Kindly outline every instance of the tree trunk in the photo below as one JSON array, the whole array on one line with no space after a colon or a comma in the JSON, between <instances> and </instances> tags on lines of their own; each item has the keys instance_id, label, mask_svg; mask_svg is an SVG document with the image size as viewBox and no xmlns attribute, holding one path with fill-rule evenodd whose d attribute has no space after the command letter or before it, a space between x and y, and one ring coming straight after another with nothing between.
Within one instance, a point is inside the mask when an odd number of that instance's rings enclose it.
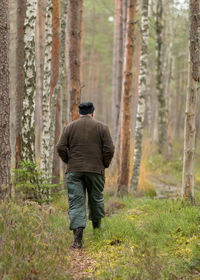
<instances>
[{"instance_id":1,"label":"tree trunk","mask_svg":"<svg viewBox=\"0 0 200 280\"><path fill-rule=\"evenodd\" d=\"M82 19L81 16L82 4L83 4L82 0L69 0L68 21L68 25L69 47L68 55L69 65L69 94L68 105L69 121L73 121L79 117L78 110L78 106L81 100L81 95L80 72L80 62L81 30L81 23Z\"/></svg>"},{"instance_id":2,"label":"tree trunk","mask_svg":"<svg viewBox=\"0 0 200 280\"><path fill-rule=\"evenodd\" d=\"M45 48L44 67L43 88L43 98L42 102L43 114L43 131L42 136L41 157L41 168L46 177L48 175L52 172L49 168L49 159L50 155L49 150L50 128L50 91L51 69L52 47L52 0L47 0L46 12L45 31Z\"/></svg>"},{"instance_id":3,"label":"tree trunk","mask_svg":"<svg viewBox=\"0 0 200 280\"><path fill-rule=\"evenodd\" d=\"M25 79L24 96L23 103L22 126L22 160L28 160L35 163L35 120L34 116L35 110L35 104L36 82L36 69L35 56L36 58L35 51L35 30L36 26L37 6L37 0L27 0L26 7L26 13L24 27L24 59L25 57L24 65Z\"/></svg>"},{"instance_id":4,"label":"tree trunk","mask_svg":"<svg viewBox=\"0 0 200 280\"><path fill-rule=\"evenodd\" d=\"M16 158L16 115L15 111L16 97L16 42L17 38L16 34L17 30L16 23L17 25L17 4L16 0L10 0L9 3L9 29L10 27L9 34L9 64L10 80L9 84L10 102L10 134L11 156L11 168L15 168Z\"/></svg>"},{"instance_id":5,"label":"tree trunk","mask_svg":"<svg viewBox=\"0 0 200 280\"><path fill-rule=\"evenodd\" d=\"M116 142L117 136L117 132L119 124L120 110L121 96L122 84L123 62L123 0L115 0L115 16L114 35L113 56L113 67L112 88L112 103L113 109L112 107L113 113L112 111L113 121L113 130L114 142Z\"/></svg>"},{"instance_id":6,"label":"tree trunk","mask_svg":"<svg viewBox=\"0 0 200 280\"><path fill-rule=\"evenodd\" d=\"M51 70L50 91L50 118L49 139L49 157L48 161L49 169L50 174L52 174L53 165L54 149L55 137L56 111L56 105L59 93L58 92L57 86L59 75L59 61L60 41L59 34L60 30L59 11L59 1L57 0L53 0L52 24L52 41Z\"/></svg>"},{"instance_id":7,"label":"tree trunk","mask_svg":"<svg viewBox=\"0 0 200 280\"><path fill-rule=\"evenodd\" d=\"M167 150L168 146L167 137L168 129L167 122L166 101L163 84L163 76L162 69L163 71L162 62L163 64L162 57L162 43L163 21L163 0L157 0L156 13L156 24L155 22L156 30L156 86L158 101L158 149L159 153L166 154L167 154Z\"/></svg>"},{"instance_id":8,"label":"tree trunk","mask_svg":"<svg viewBox=\"0 0 200 280\"><path fill-rule=\"evenodd\" d=\"M36 65L37 69L36 86L36 104L35 115L36 127L35 131L36 135L36 158L38 163L40 162L41 152L41 146L42 128L43 130L42 121L43 117L42 111L42 107L43 85L44 63L44 54L45 32L45 28L46 4L46 0L40 0L38 1L37 14L37 27L36 34L37 38L36 51Z\"/></svg>"},{"instance_id":9,"label":"tree trunk","mask_svg":"<svg viewBox=\"0 0 200 280\"><path fill-rule=\"evenodd\" d=\"M0 106L0 153L1 157L0 158L0 198L4 197L3 196L3 192L2 188L3 186L7 187L10 192L10 161L11 155L10 142L9 137L10 139L10 132L9 128L10 122L10 110L9 87L9 64L8 60L9 48L9 34L8 11L8 0L1 0L0 5L0 64L0 101L1 99Z\"/></svg>"},{"instance_id":10,"label":"tree trunk","mask_svg":"<svg viewBox=\"0 0 200 280\"><path fill-rule=\"evenodd\" d=\"M16 136L15 134L16 140L16 162L15 167L18 168L21 160L21 145L22 139L21 141L22 133L22 121L21 123L22 117L23 100L24 90L24 78L25 80L24 71L24 24L26 9L26 0L17 0L17 33L16 40L17 38L16 45L16 103L15 107L16 115L16 122L15 126Z\"/></svg>"},{"instance_id":11,"label":"tree trunk","mask_svg":"<svg viewBox=\"0 0 200 280\"><path fill-rule=\"evenodd\" d=\"M57 184L60 180L60 160L58 155L55 149L55 145L56 145L59 139L61 132L61 127L62 123L61 116L61 98L64 93L63 88L62 90L65 71L64 66L65 68L65 39L66 19L66 14L67 10L68 2L65 1L62 11L61 22L60 42L59 63L58 61L59 69L59 78L56 86L54 90L56 91L55 94L57 98L54 122L55 129L54 131L55 137L52 139L54 139L54 143L52 143L54 148L53 153L53 178L52 182Z\"/></svg>"},{"instance_id":12,"label":"tree trunk","mask_svg":"<svg viewBox=\"0 0 200 280\"><path fill-rule=\"evenodd\" d=\"M128 192L129 177L130 159L130 123L131 119L130 114L131 105L132 89L132 74L133 56L134 40L135 18L136 4L137 0L129 0L128 4L127 13L127 19L126 42L125 54L124 71L123 81L122 98L122 102L121 125L121 130L120 153L120 166L118 182L118 187L117 192L122 194Z\"/></svg>"},{"instance_id":13,"label":"tree trunk","mask_svg":"<svg viewBox=\"0 0 200 280\"><path fill-rule=\"evenodd\" d=\"M200 9L198 0L190 0L190 37L189 60L189 85L187 94L186 107L185 123L184 134L184 148L183 169L182 188L182 192L183 198L189 199L194 203L194 160L195 138L195 119L196 109L197 93L199 77L199 38L200 16Z\"/></svg>"},{"instance_id":14,"label":"tree trunk","mask_svg":"<svg viewBox=\"0 0 200 280\"><path fill-rule=\"evenodd\" d=\"M137 110L136 121L135 140L134 145L133 168L131 183L130 188L137 191L140 172L140 167L142 155L142 146L143 132L145 112L145 102L147 95L147 86L148 64L148 54L149 32L149 5L148 0L142 0L141 31L141 50L140 59L139 82L139 93Z\"/></svg>"}]
</instances>

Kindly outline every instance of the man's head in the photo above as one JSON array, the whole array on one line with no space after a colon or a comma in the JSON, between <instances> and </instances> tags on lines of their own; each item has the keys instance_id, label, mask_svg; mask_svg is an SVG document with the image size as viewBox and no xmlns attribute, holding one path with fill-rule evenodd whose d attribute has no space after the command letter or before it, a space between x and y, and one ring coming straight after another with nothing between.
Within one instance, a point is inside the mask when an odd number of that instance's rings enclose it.
<instances>
[{"instance_id":1,"label":"man's head","mask_svg":"<svg viewBox=\"0 0 200 280\"><path fill-rule=\"evenodd\" d=\"M79 114L82 115L91 115L93 118L94 114L94 110L95 110L93 103L89 102L84 102L80 104L79 107Z\"/></svg>"}]
</instances>

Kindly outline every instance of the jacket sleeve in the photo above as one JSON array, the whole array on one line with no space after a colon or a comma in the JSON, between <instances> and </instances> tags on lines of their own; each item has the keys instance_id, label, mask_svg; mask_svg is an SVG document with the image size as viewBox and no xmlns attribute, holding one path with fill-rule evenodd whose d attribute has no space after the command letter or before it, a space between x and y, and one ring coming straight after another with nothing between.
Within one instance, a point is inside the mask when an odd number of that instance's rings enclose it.
<instances>
[{"instance_id":1,"label":"jacket sleeve","mask_svg":"<svg viewBox=\"0 0 200 280\"><path fill-rule=\"evenodd\" d=\"M56 149L59 156L62 160L63 162L68 163L68 135L69 131L68 127L64 127L62 134L56 146Z\"/></svg>"},{"instance_id":2,"label":"jacket sleeve","mask_svg":"<svg viewBox=\"0 0 200 280\"><path fill-rule=\"evenodd\" d=\"M103 131L102 140L102 147L103 159L103 163L105 168L108 168L110 164L114 154L114 146L109 130L107 126L105 126Z\"/></svg>"}]
</instances>

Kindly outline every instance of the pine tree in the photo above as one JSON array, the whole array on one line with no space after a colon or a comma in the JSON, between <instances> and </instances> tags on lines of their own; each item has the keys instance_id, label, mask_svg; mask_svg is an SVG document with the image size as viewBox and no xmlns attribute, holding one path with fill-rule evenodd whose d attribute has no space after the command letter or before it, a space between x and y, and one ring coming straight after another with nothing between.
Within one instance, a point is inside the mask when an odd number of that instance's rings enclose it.
<instances>
[{"instance_id":1,"label":"pine tree","mask_svg":"<svg viewBox=\"0 0 200 280\"><path fill-rule=\"evenodd\" d=\"M8 61L9 45L9 35L8 12L8 0L1 0L0 5L0 64L0 121L0 178L0 199L3 195L2 188L3 186L10 187L10 156L11 158L10 141L9 139L10 135L9 123L10 117L10 110L9 87L9 65Z\"/></svg>"},{"instance_id":2,"label":"pine tree","mask_svg":"<svg viewBox=\"0 0 200 280\"><path fill-rule=\"evenodd\" d=\"M131 103L132 91L131 93L132 87L132 74L133 56L134 40L135 18L136 4L137 0L129 0L127 10L127 21L125 50L124 73L123 79L122 100L121 125L121 130L120 153L120 166L118 182L118 186L117 193L124 193L128 192L129 179L130 159L130 124L131 120L130 115Z\"/></svg>"}]
</instances>

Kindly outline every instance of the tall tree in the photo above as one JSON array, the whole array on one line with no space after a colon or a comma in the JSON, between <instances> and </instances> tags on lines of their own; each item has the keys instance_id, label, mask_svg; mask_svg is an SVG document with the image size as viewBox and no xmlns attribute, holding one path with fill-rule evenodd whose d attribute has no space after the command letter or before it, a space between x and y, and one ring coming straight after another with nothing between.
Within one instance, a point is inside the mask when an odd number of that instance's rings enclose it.
<instances>
[{"instance_id":1,"label":"tall tree","mask_svg":"<svg viewBox=\"0 0 200 280\"><path fill-rule=\"evenodd\" d=\"M81 98L81 89L80 74L81 40L81 30L82 14L81 9L82 11L83 0L69 0L68 19L68 37L69 49L67 58L69 62L68 76L69 76L68 82L69 84L69 89L68 110L69 116L68 120L70 121L74 120L78 118L78 106L80 102Z\"/></svg>"},{"instance_id":2,"label":"tall tree","mask_svg":"<svg viewBox=\"0 0 200 280\"><path fill-rule=\"evenodd\" d=\"M145 112L145 105L147 94L147 86L148 64L148 54L149 32L149 0L142 0L141 21L141 48L140 59L139 82L139 91L137 111L136 120L136 124L135 137L134 148L133 169L131 183L130 187L135 190L138 188L138 184L140 171L140 167L142 154L142 146L143 132Z\"/></svg>"},{"instance_id":3,"label":"tall tree","mask_svg":"<svg viewBox=\"0 0 200 280\"><path fill-rule=\"evenodd\" d=\"M58 82L59 74L59 62L60 40L60 35L59 37L60 29L60 21L59 16L60 18L59 0L53 0L52 24L52 49L51 70L50 91L50 121L49 142L49 160L48 158L49 166L49 170L51 174L52 172L53 164L54 150L55 130L56 114L56 110L57 100L59 103L60 97L60 95L56 88ZM60 128L61 122L58 122L57 125L58 125L57 129Z\"/></svg>"},{"instance_id":4,"label":"tall tree","mask_svg":"<svg viewBox=\"0 0 200 280\"><path fill-rule=\"evenodd\" d=\"M158 101L158 147L159 153L166 154L168 146L167 137L168 132L167 121L166 103L166 99L163 84L163 64L162 66L163 60L162 51L163 45L162 41L163 23L163 0L157 0L156 7L156 20L155 24L156 32L156 86Z\"/></svg>"},{"instance_id":5,"label":"tall tree","mask_svg":"<svg viewBox=\"0 0 200 280\"><path fill-rule=\"evenodd\" d=\"M59 76L57 84L54 90L55 91L57 92L53 95L55 95L57 100L56 105L55 116L54 120L55 126L55 134L53 146L54 147L53 156L53 183L59 183L60 179L60 160L56 151L55 146L59 139L61 131L62 124L61 115L62 117L61 111L62 113L62 97L64 94L63 85L65 70L65 37L66 31L65 33L66 27L66 14L68 5L68 1L63 1L63 5L61 7L61 17L60 28L61 26L60 35L60 42L59 63Z\"/></svg>"},{"instance_id":6,"label":"tall tree","mask_svg":"<svg viewBox=\"0 0 200 280\"><path fill-rule=\"evenodd\" d=\"M17 21L16 52L16 110L16 123L15 127L16 133L16 163L15 165L17 169L21 160L22 136L22 121L21 123L22 117L23 100L24 90L24 83L25 79L24 72L24 24L26 9L26 0L17 0Z\"/></svg>"},{"instance_id":7,"label":"tall tree","mask_svg":"<svg viewBox=\"0 0 200 280\"><path fill-rule=\"evenodd\" d=\"M24 96L23 103L22 126L22 160L28 160L34 162L35 160L35 114L34 116L35 110L35 104L36 82L36 76L35 43L35 30L36 26L37 6L37 0L27 0L26 7L26 13L24 27L24 56L25 60L24 63L25 79Z\"/></svg>"},{"instance_id":8,"label":"tall tree","mask_svg":"<svg viewBox=\"0 0 200 280\"><path fill-rule=\"evenodd\" d=\"M0 161L0 199L2 196L2 187L5 186L10 187L10 160L11 154L9 137L10 137L9 123L10 115L10 111L9 88L9 65L8 61L9 47L9 34L8 11L8 0L2 0L0 3L0 50L1 48L0 55L0 101L1 99L0 106L0 156L1 154Z\"/></svg>"},{"instance_id":9,"label":"tall tree","mask_svg":"<svg viewBox=\"0 0 200 280\"><path fill-rule=\"evenodd\" d=\"M40 160L41 152L41 141L43 125L42 101L43 91L43 83L44 67L45 37L45 28L46 8L46 4L47 0L40 0L38 1L37 12L37 21L36 34L37 38L36 43L36 65L37 69L36 82L36 100L35 117L36 127L35 131L36 143L36 158L38 162Z\"/></svg>"},{"instance_id":10,"label":"tall tree","mask_svg":"<svg viewBox=\"0 0 200 280\"><path fill-rule=\"evenodd\" d=\"M16 25L17 21L17 4L16 0L10 0L9 3L9 65L10 79L9 83L10 105L10 134L11 156L11 168L15 167L16 150L15 143L16 143L15 136L16 130L15 132L16 122L15 106L16 102L16 61L16 33L17 29Z\"/></svg>"},{"instance_id":11,"label":"tall tree","mask_svg":"<svg viewBox=\"0 0 200 280\"><path fill-rule=\"evenodd\" d=\"M122 101L121 125L120 157L120 166L118 182L118 187L117 192L120 193L128 192L129 179L130 159L130 128L131 118L130 114L132 91L131 93L132 85L132 74L133 56L134 40L135 18L136 4L137 0L129 0L127 10L127 21L126 36L125 51L124 74L123 78Z\"/></svg>"},{"instance_id":12,"label":"tall tree","mask_svg":"<svg viewBox=\"0 0 200 280\"><path fill-rule=\"evenodd\" d=\"M123 66L123 0L115 0L115 15L114 34L113 55L113 67L112 88L112 102L113 130L113 134L115 142L116 142L117 135L117 131L119 126L120 111L121 95L122 88Z\"/></svg>"},{"instance_id":13,"label":"tall tree","mask_svg":"<svg viewBox=\"0 0 200 280\"><path fill-rule=\"evenodd\" d=\"M43 88L42 106L43 110L43 129L42 136L41 157L41 161L40 165L42 170L45 174L45 176L51 172L49 168L49 142L50 136L49 138L50 130L50 89L51 73L51 69L52 47L52 0L47 0L46 10L45 31L45 48L44 67Z\"/></svg>"},{"instance_id":14,"label":"tall tree","mask_svg":"<svg viewBox=\"0 0 200 280\"><path fill-rule=\"evenodd\" d=\"M200 81L199 72L199 39L200 17L200 7L199 0L190 0L190 36L189 59L189 85L187 94L186 107L185 123L184 134L184 150L183 167L182 190L183 198L190 199L193 203L194 199L194 161L195 139L195 122L196 106L197 98L198 82Z\"/></svg>"}]
</instances>

